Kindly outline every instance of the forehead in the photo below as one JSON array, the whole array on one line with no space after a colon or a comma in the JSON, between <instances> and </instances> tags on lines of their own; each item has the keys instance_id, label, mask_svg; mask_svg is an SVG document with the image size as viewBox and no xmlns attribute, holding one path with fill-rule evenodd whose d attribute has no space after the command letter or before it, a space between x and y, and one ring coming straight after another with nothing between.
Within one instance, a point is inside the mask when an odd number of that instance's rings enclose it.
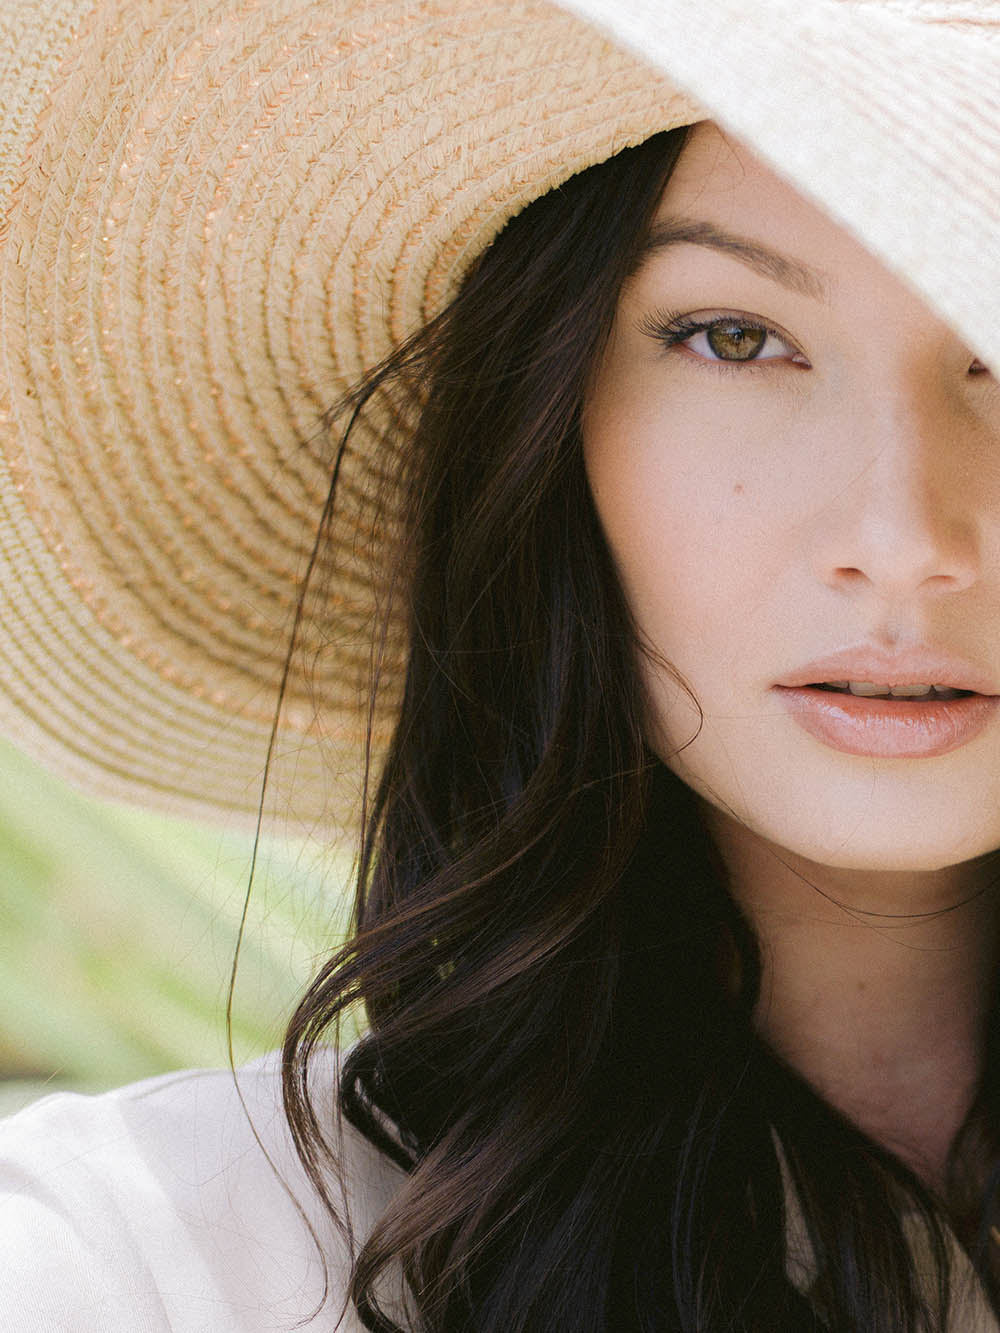
<instances>
[{"instance_id":1,"label":"forehead","mask_svg":"<svg viewBox=\"0 0 1000 1333\"><path fill-rule=\"evenodd\" d=\"M832 242L870 263L876 262L847 233L776 174L747 147L712 123L705 121L694 127L660 201L656 217L683 216L716 222L735 232L762 237L772 244L787 245L792 252L799 247L824 248Z\"/></svg>"},{"instance_id":2,"label":"forehead","mask_svg":"<svg viewBox=\"0 0 1000 1333\"><path fill-rule=\"evenodd\" d=\"M712 211L732 209L791 211L799 220L821 222L834 226L821 212L781 178L748 147L728 134L713 122L704 120L693 127L668 184L662 205L672 201L689 205L696 203Z\"/></svg>"},{"instance_id":3,"label":"forehead","mask_svg":"<svg viewBox=\"0 0 1000 1333\"><path fill-rule=\"evenodd\" d=\"M694 126L658 206L654 222L680 219L711 223L735 235L754 240L821 271L834 297L842 284L852 289L858 283L873 294L876 290L903 300L904 286L850 234L788 184L746 146L711 122L706 120Z\"/></svg>"}]
</instances>

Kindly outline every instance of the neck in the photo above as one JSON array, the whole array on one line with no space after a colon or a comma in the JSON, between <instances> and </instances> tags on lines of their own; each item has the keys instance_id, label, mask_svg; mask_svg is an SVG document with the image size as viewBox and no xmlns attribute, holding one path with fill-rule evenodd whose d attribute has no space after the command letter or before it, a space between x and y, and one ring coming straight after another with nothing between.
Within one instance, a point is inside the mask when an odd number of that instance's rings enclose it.
<instances>
[{"instance_id":1,"label":"neck","mask_svg":"<svg viewBox=\"0 0 1000 1333\"><path fill-rule=\"evenodd\" d=\"M906 1161L928 1184L943 1190L950 1150L974 1100L981 1073L997 958L997 895L993 883L1000 871L993 857L934 872L859 872L816 865L775 846L713 809L707 817L729 875L731 892L751 924L760 945L763 973L755 1021L762 1038L822 1095L872 1137Z\"/></svg>"}]
</instances>

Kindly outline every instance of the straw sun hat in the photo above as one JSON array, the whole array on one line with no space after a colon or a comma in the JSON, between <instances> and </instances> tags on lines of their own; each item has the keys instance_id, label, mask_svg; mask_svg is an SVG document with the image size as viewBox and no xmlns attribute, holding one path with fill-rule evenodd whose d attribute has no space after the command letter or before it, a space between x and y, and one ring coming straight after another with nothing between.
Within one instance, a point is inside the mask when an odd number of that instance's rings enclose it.
<instances>
[{"instance_id":1,"label":"straw sun hat","mask_svg":"<svg viewBox=\"0 0 1000 1333\"><path fill-rule=\"evenodd\" d=\"M743 139L907 279L980 355L1000 366L1000 2L988 0L568 0L563 9L535 0L0 0L0 728L25 749L88 788L175 809L249 811L255 807L297 595L328 485L331 451L319 418L352 381L446 302L474 256L524 203L586 166L661 129L711 116ZM345 463L331 549L329 616L289 683L279 736L278 785L299 819L348 820L358 779L370 620L379 577L364 500L379 466L369 438L360 435Z\"/></svg>"}]
</instances>

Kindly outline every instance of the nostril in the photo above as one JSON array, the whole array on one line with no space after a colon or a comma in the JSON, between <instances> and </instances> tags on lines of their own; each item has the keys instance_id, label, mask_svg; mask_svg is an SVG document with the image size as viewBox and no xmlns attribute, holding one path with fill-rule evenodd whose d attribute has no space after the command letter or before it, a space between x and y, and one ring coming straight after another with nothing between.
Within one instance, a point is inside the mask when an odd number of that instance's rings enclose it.
<instances>
[{"instance_id":1,"label":"nostril","mask_svg":"<svg viewBox=\"0 0 1000 1333\"><path fill-rule=\"evenodd\" d=\"M928 576L924 581L926 586L946 590L958 584L962 581L959 575L955 574L938 574Z\"/></svg>"},{"instance_id":2,"label":"nostril","mask_svg":"<svg viewBox=\"0 0 1000 1333\"><path fill-rule=\"evenodd\" d=\"M840 567L834 571L835 582L850 587L859 587L870 582L869 578L861 569L854 567Z\"/></svg>"}]
</instances>

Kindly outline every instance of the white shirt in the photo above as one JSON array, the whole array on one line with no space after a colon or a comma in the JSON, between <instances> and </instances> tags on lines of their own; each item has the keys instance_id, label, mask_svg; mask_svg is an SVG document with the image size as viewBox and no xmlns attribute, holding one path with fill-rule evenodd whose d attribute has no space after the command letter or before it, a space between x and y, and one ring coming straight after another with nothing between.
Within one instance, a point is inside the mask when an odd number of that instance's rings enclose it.
<instances>
[{"instance_id":1,"label":"white shirt","mask_svg":"<svg viewBox=\"0 0 1000 1333\"><path fill-rule=\"evenodd\" d=\"M21 1333L272 1333L296 1329L361 1333L352 1307L338 1327L349 1266L348 1245L322 1208L295 1155L280 1106L280 1062L276 1054L238 1070L238 1084L263 1147L257 1142L229 1071L190 1071L157 1077L99 1096L60 1093L45 1098L0 1124L0 1331ZM344 1156L352 1222L362 1238L403 1177L357 1133L345 1125ZM265 1157L265 1149L313 1225L329 1265L330 1291L324 1302L322 1265L309 1229Z\"/></svg>"}]
</instances>

